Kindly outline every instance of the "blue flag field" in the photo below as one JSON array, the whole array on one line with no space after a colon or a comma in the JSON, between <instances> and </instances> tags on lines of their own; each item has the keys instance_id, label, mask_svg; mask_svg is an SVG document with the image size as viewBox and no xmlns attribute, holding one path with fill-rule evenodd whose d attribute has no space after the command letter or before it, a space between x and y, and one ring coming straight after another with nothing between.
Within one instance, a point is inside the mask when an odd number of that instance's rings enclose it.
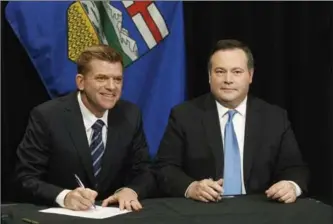
<instances>
[{"instance_id":1,"label":"blue flag field","mask_svg":"<svg viewBox=\"0 0 333 224\"><path fill-rule=\"evenodd\" d=\"M76 69L75 61L79 55L86 47L99 43L108 44L123 54L125 68L124 73L124 86L122 98L137 104L141 108L143 115L144 127L149 145L151 155L155 155L166 126L170 109L175 105L182 102L185 98L185 52L182 2L126 1L52 1L46 1L32 2L24 1L20 2L9 2L6 8L6 18L28 54L51 98L57 97L68 93L76 89L75 83Z\"/></svg>"}]
</instances>

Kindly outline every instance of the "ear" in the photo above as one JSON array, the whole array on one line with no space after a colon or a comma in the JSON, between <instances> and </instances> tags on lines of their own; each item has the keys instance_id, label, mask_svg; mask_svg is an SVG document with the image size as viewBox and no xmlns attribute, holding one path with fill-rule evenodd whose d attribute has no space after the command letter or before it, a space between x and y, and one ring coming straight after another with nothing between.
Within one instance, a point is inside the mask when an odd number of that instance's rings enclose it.
<instances>
[{"instance_id":1,"label":"ear","mask_svg":"<svg viewBox=\"0 0 333 224\"><path fill-rule=\"evenodd\" d=\"M80 91L84 90L84 76L81 74L77 74L76 77L76 83L77 87Z\"/></svg>"},{"instance_id":2,"label":"ear","mask_svg":"<svg viewBox=\"0 0 333 224\"><path fill-rule=\"evenodd\" d=\"M250 74L249 83L251 84L253 79L254 69L253 68L249 70L249 76Z\"/></svg>"},{"instance_id":3,"label":"ear","mask_svg":"<svg viewBox=\"0 0 333 224\"><path fill-rule=\"evenodd\" d=\"M211 83L211 73L209 69L208 71L209 79L209 83Z\"/></svg>"}]
</instances>

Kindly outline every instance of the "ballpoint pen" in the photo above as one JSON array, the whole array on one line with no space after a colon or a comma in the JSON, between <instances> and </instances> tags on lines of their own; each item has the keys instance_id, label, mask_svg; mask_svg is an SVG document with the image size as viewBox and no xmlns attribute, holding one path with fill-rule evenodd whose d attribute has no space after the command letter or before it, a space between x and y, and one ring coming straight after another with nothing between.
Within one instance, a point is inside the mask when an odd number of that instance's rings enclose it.
<instances>
[{"instance_id":1,"label":"ballpoint pen","mask_svg":"<svg viewBox=\"0 0 333 224\"><path fill-rule=\"evenodd\" d=\"M85 187L79 177L75 174L74 175L77 182L80 187L85 188ZM96 209L95 203L94 205L93 203L93 207Z\"/></svg>"}]
</instances>

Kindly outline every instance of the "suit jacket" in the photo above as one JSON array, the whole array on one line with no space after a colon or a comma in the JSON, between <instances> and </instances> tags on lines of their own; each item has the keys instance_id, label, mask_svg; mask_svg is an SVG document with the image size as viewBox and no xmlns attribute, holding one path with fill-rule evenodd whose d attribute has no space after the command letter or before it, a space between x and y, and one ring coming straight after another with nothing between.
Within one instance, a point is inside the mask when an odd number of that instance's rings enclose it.
<instances>
[{"instance_id":1,"label":"suit jacket","mask_svg":"<svg viewBox=\"0 0 333 224\"><path fill-rule=\"evenodd\" d=\"M200 97L177 106L172 109L166 131L162 140L156 157L155 166L155 173L158 180L159 186L166 195L177 197L183 197L186 190L190 183L196 180L201 180L207 178L212 178L216 180L223 178L224 159L222 139L216 103L213 95L209 93ZM247 102L246 125L245 130L243 166L244 172L244 183L247 194L256 193L262 193L274 183L280 180L291 180L295 182L299 185L303 192L307 192L308 176L308 170L303 160L291 126L288 120L286 111L276 106L271 105L257 98L249 96Z\"/></svg>"},{"instance_id":2,"label":"suit jacket","mask_svg":"<svg viewBox=\"0 0 333 224\"><path fill-rule=\"evenodd\" d=\"M74 174L79 176L86 188L90 188L98 192L97 200L102 200L113 194L118 189L125 186L136 191L140 199L145 198L154 186L154 180L150 168L150 161L148 149L143 129L140 111L133 103L121 100L109 111L108 120L107 142L102 160L102 168L97 186L97 181L93 175L92 160L82 116L77 99L77 92L42 104L32 110L27 128L24 137L17 150L17 177L26 194L27 200L31 200L35 203L54 204L57 196L63 189L74 189L78 187Z\"/></svg>"}]
</instances>

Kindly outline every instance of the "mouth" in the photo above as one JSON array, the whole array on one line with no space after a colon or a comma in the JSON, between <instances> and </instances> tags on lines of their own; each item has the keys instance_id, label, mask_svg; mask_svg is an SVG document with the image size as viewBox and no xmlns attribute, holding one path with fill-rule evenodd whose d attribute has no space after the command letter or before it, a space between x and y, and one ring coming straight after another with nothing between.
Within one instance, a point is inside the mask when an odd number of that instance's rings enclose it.
<instances>
[{"instance_id":1,"label":"mouth","mask_svg":"<svg viewBox=\"0 0 333 224\"><path fill-rule=\"evenodd\" d=\"M221 88L221 90L225 92L229 92L236 91L236 89L228 88Z\"/></svg>"},{"instance_id":2,"label":"mouth","mask_svg":"<svg viewBox=\"0 0 333 224\"><path fill-rule=\"evenodd\" d=\"M116 96L116 94L114 93L99 93L105 98L110 99L114 99Z\"/></svg>"}]
</instances>

